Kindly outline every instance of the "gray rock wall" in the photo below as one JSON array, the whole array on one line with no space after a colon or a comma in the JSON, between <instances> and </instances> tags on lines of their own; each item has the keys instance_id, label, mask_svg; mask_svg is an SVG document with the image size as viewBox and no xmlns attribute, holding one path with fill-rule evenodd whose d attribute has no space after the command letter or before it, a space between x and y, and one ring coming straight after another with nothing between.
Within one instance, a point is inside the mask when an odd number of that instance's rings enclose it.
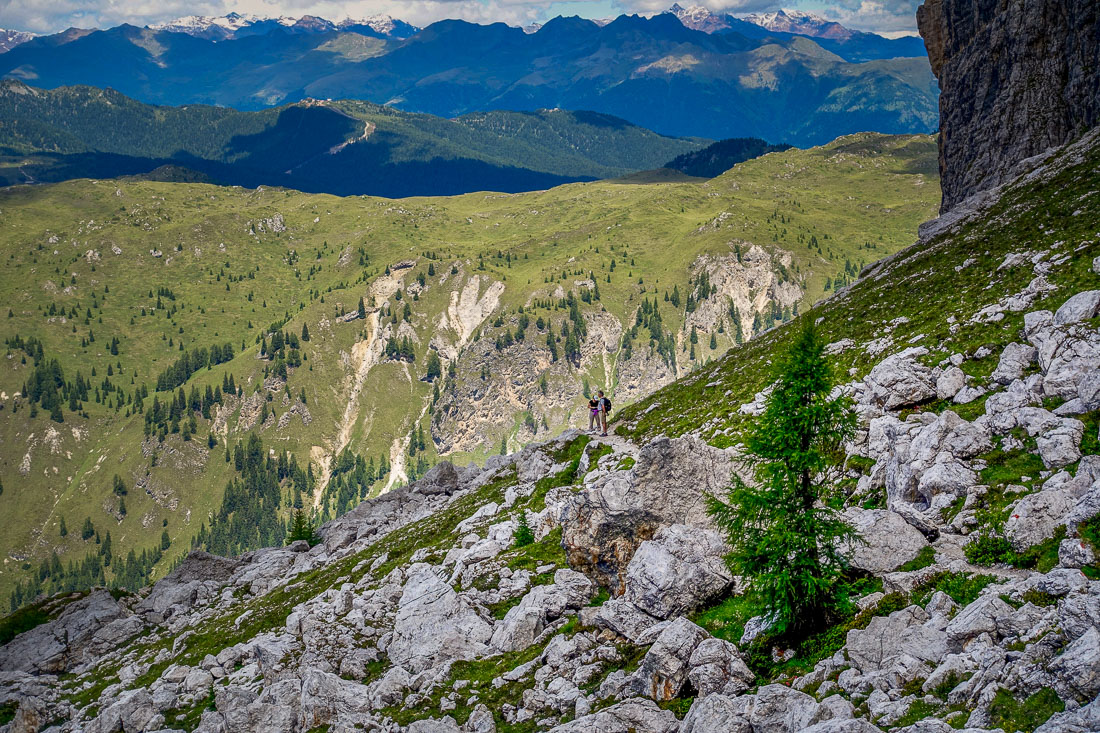
<instances>
[{"instance_id":1,"label":"gray rock wall","mask_svg":"<svg viewBox=\"0 0 1100 733\"><path fill-rule=\"evenodd\" d=\"M1100 123L1100 5L1094 0L927 0L917 11L918 25L940 86L940 167L943 191L942 211L946 211L970 195L1009 180L1013 169L1023 160L1070 141Z\"/></svg>"}]
</instances>

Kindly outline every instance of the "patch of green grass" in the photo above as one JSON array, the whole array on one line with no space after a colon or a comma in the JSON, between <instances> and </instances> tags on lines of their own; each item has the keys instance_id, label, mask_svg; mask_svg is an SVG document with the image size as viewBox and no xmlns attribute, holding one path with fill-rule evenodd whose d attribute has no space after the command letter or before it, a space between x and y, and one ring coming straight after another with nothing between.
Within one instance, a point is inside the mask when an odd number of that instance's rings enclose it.
<instances>
[{"instance_id":1,"label":"patch of green grass","mask_svg":"<svg viewBox=\"0 0 1100 733\"><path fill-rule=\"evenodd\" d=\"M0 705L0 725L5 725L13 720L18 708L18 703L15 701L9 701Z\"/></svg>"},{"instance_id":2,"label":"patch of green grass","mask_svg":"<svg viewBox=\"0 0 1100 733\"><path fill-rule=\"evenodd\" d=\"M1058 604L1058 597L1048 593L1045 593L1036 589L1030 589L1021 595L1021 599L1026 603L1031 603L1036 606L1041 607L1050 607Z\"/></svg>"},{"instance_id":3,"label":"patch of green grass","mask_svg":"<svg viewBox=\"0 0 1100 733\"><path fill-rule=\"evenodd\" d=\"M953 573L944 571L936 574L914 589L911 595L912 602L923 607L927 604L934 592L941 591L945 593L961 606L965 606L977 599L983 589L987 586L997 581L997 577L990 575L969 575L965 573Z\"/></svg>"},{"instance_id":4,"label":"patch of green grass","mask_svg":"<svg viewBox=\"0 0 1100 733\"><path fill-rule=\"evenodd\" d=\"M42 609L42 604L23 607L0 619L0 645L6 644L22 633L49 621L51 616Z\"/></svg>"},{"instance_id":5,"label":"patch of green grass","mask_svg":"<svg viewBox=\"0 0 1100 733\"><path fill-rule=\"evenodd\" d=\"M912 702L907 712L893 723L891 727L904 727L933 716L938 712L938 706L925 701L922 699L917 699Z\"/></svg>"},{"instance_id":6,"label":"patch of green grass","mask_svg":"<svg viewBox=\"0 0 1100 733\"><path fill-rule=\"evenodd\" d=\"M677 719L682 719L690 709L696 698L692 695L691 697L675 698L665 701L659 701L657 704L661 709L671 711Z\"/></svg>"},{"instance_id":7,"label":"patch of green grass","mask_svg":"<svg viewBox=\"0 0 1100 733\"><path fill-rule=\"evenodd\" d=\"M616 466L616 471L627 471L634 467L636 461L634 457L629 455L623 457Z\"/></svg>"},{"instance_id":8,"label":"patch of green grass","mask_svg":"<svg viewBox=\"0 0 1100 733\"><path fill-rule=\"evenodd\" d=\"M610 599L610 593L608 589L600 587L597 592L597 593L588 604L589 607L597 607L601 606Z\"/></svg>"},{"instance_id":9,"label":"patch of green grass","mask_svg":"<svg viewBox=\"0 0 1100 733\"><path fill-rule=\"evenodd\" d=\"M1031 480L1036 479L1045 470L1045 466L1039 456L1026 450L1019 450L1006 452L998 448L982 456L988 465L980 473L980 478L982 483L991 487L1025 483L1024 478L1029 476Z\"/></svg>"},{"instance_id":10,"label":"patch of green grass","mask_svg":"<svg viewBox=\"0 0 1100 733\"><path fill-rule=\"evenodd\" d=\"M942 700L946 701L948 694L960 684L968 680L973 675L971 673L960 674L952 669L944 678L940 683L932 688L929 692Z\"/></svg>"},{"instance_id":11,"label":"patch of green grass","mask_svg":"<svg viewBox=\"0 0 1100 733\"><path fill-rule=\"evenodd\" d=\"M970 541L964 548L964 552L969 562L979 565L992 565L1001 563L1024 569L1034 569L1042 573L1048 572L1058 564L1058 548L1066 533L1065 526L1056 529L1052 537L1021 552L1016 551L1007 539L989 534L983 534Z\"/></svg>"},{"instance_id":12,"label":"patch of green grass","mask_svg":"<svg viewBox=\"0 0 1100 733\"><path fill-rule=\"evenodd\" d=\"M193 731L198 726L203 712L208 710L212 711L216 709L215 704L215 692L212 686L206 697L187 708L172 708L164 712L165 722L187 731Z\"/></svg>"},{"instance_id":13,"label":"patch of green grass","mask_svg":"<svg viewBox=\"0 0 1100 733\"><path fill-rule=\"evenodd\" d=\"M897 571L904 572L908 572L922 569L930 566L935 563L935 549L930 545L925 545L915 557L898 567Z\"/></svg>"},{"instance_id":14,"label":"patch of green grass","mask_svg":"<svg viewBox=\"0 0 1100 733\"><path fill-rule=\"evenodd\" d=\"M1064 711L1065 705L1054 690L1048 687L1040 690L1023 701L1019 701L1009 690L1003 689L999 690L989 709L991 727L1001 728L1007 733L1030 733L1049 719L1053 714Z\"/></svg>"},{"instance_id":15,"label":"patch of green grass","mask_svg":"<svg viewBox=\"0 0 1100 733\"><path fill-rule=\"evenodd\" d=\"M508 567L513 570L525 569L532 572L541 566L552 564L559 568L568 567L568 563L562 543L562 527L557 527L542 539L529 545L511 550L502 554L499 559Z\"/></svg>"}]
</instances>

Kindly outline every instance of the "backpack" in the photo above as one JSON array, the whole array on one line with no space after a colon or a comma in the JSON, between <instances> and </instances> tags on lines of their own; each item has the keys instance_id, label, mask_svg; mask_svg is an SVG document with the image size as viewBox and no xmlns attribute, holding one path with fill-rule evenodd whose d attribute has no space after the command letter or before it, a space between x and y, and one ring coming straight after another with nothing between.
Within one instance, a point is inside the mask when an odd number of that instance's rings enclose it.
<instances>
[{"instance_id":1,"label":"backpack","mask_svg":"<svg viewBox=\"0 0 1100 733\"><path fill-rule=\"evenodd\" d=\"M604 396L603 401L603 406L606 414L610 414L612 410L612 404L610 399Z\"/></svg>"}]
</instances>

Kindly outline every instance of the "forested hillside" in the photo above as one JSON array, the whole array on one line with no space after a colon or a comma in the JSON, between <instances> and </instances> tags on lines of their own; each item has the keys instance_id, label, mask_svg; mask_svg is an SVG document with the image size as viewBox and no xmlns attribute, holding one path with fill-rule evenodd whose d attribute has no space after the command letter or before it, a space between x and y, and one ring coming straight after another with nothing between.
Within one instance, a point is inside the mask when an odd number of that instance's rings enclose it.
<instances>
[{"instance_id":1,"label":"forested hillside","mask_svg":"<svg viewBox=\"0 0 1100 733\"><path fill-rule=\"evenodd\" d=\"M168 164L187 167L213 182L228 185L280 185L311 192L395 196L456 194L479 190L519 191L546 188L568 182L612 177L660 166L672 156L701 148L708 140L669 138L607 115L556 110L480 113L450 120L357 101L311 101L252 112L202 105L163 107L143 104L112 90L78 86L43 91L16 81L0 81L0 184L59 181L74 178L143 174Z\"/></svg>"}]
</instances>

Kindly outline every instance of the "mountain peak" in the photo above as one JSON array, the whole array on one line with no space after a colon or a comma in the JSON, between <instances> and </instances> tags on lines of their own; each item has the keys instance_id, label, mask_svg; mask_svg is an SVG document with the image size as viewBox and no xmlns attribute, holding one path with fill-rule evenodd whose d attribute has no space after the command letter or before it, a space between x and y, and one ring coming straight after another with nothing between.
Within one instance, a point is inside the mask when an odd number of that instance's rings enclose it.
<instances>
[{"instance_id":1,"label":"mountain peak","mask_svg":"<svg viewBox=\"0 0 1100 733\"><path fill-rule=\"evenodd\" d=\"M224 16L207 16L193 15L147 26L153 30L183 33L208 40L222 40L235 38L241 35L251 35L278 26L300 33L319 33L343 30L355 27L368 28L383 37L406 38L420 29L386 14L381 14L356 18L349 17L336 22L315 15L267 17L248 13L231 12Z\"/></svg>"},{"instance_id":2,"label":"mountain peak","mask_svg":"<svg viewBox=\"0 0 1100 733\"><path fill-rule=\"evenodd\" d=\"M22 31L5 29L0 29L0 53L3 53L11 49L36 37L36 34Z\"/></svg>"}]
</instances>

